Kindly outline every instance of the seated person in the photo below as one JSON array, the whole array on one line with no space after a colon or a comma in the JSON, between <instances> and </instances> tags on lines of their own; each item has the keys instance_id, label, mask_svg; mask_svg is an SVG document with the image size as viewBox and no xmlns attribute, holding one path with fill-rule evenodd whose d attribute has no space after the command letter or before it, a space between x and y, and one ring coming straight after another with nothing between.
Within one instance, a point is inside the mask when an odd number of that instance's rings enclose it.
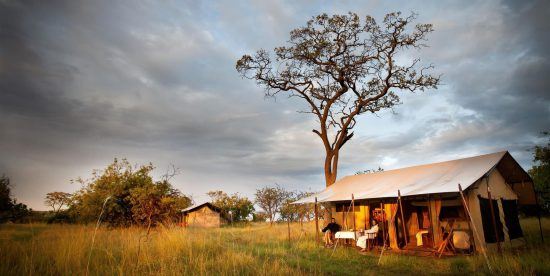
<instances>
[{"instance_id":1,"label":"seated person","mask_svg":"<svg viewBox=\"0 0 550 276\"><path fill-rule=\"evenodd\" d=\"M340 231L341 226L336 223L334 218L331 218L331 222L321 230L324 234L325 232L324 237L325 246L332 246L333 244L334 238L334 234L339 231Z\"/></svg>"},{"instance_id":2,"label":"seated person","mask_svg":"<svg viewBox=\"0 0 550 276\"><path fill-rule=\"evenodd\" d=\"M370 239L374 240L379 230L379 227L376 221L373 220L372 223L373 226L369 229L364 231L364 235L358 238L356 244L357 246L362 248L362 250L365 250L367 247L367 240Z\"/></svg>"}]
</instances>

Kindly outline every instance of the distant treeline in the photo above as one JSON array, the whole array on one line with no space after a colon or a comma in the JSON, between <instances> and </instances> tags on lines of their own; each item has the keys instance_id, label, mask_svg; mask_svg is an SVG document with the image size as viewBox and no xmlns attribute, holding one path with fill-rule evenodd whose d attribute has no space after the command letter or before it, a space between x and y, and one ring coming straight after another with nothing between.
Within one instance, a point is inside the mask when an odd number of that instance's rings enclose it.
<instances>
[{"instance_id":1,"label":"distant treeline","mask_svg":"<svg viewBox=\"0 0 550 276\"><path fill-rule=\"evenodd\" d=\"M2 176L1 188L4 199L2 208L2 222L10 221L20 223L31 222L64 223L94 223L101 217L101 222L113 226L135 226L153 227L159 224L178 224L181 220L182 210L192 205L193 201L191 197L174 188L170 182L174 176L178 174L178 170L174 166L158 180L154 180L151 175L155 168L152 164L142 165L133 165L126 159L116 159L103 170L94 170L90 179L77 178L71 182L82 185L80 189L74 193L70 193L55 191L47 194L44 203L52 209L47 212L37 212L31 210L11 197L9 178ZM310 221L313 217L313 208L310 204L296 205L290 203L313 193L289 191L277 185L258 189L253 200L236 193L229 195L222 190L211 191L207 193L212 203L222 210L222 215L230 222L267 221L272 223L278 220L303 221ZM255 206L261 207L257 211Z\"/></svg>"}]
</instances>

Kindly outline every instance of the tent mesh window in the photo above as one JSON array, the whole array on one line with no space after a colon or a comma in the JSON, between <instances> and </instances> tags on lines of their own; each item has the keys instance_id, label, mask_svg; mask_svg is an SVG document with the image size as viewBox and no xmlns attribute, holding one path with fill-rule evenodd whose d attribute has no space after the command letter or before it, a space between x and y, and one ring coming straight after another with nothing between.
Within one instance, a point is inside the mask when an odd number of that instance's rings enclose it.
<instances>
[{"instance_id":1,"label":"tent mesh window","mask_svg":"<svg viewBox=\"0 0 550 276\"><path fill-rule=\"evenodd\" d=\"M335 206L335 211L338 212L347 212L350 204L346 203L336 203Z\"/></svg>"},{"instance_id":2,"label":"tent mesh window","mask_svg":"<svg viewBox=\"0 0 550 276\"><path fill-rule=\"evenodd\" d=\"M480 209L483 227L484 236L486 243L497 243L497 237L496 237L492 222L491 209L489 199L485 199L478 195L480 205ZM498 234L499 242L505 241L504 240L503 226L499 218L500 217L498 205L498 200L492 200L495 222Z\"/></svg>"},{"instance_id":3,"label":"tent mesh window","mask_svg":"<svg viewBox=\"0 0 550 276\"><path fill-rule=\"evenodd\" d=\"M444 206L441 208L440 215L440 219L465 219L465 216L460 207L456 206Z\"/></svg>"},{"instance_id":4,"label":"tent mesh window","mask_svg":"<svg viewBox=\"0 0 550 276\"><path fill-rule=\"evenodd\" d=\"M522 229L519 222L518 213L517 200L509 200L501 199L505 222L508 232L510 239L513 239L523 237Z\"/></svg>"}]
</instances>

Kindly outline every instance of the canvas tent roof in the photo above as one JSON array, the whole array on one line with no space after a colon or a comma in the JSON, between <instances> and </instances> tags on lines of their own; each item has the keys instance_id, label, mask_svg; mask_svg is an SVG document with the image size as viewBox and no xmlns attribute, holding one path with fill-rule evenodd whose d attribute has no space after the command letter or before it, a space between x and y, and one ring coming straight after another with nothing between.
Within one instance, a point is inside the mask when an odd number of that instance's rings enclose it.
<instances>
[{"instance_id":1,"label":"canvas tent roof","mask_svg":"<svg viewBox=\"0 0 550 276\"><path fill-rule=\"evenodd\" d=\"M461 184L462 188L466 189L490 171L493 167L505 168L509 172L503 175L509 183L524 181L531 181L529 176L525 172L507 151L493 153L466 158L436 163L421 165L398 169L366 174L347 176L341 179L321 192L294 202L297 204L314 202L316 196L319 202L350 201L352 195L357 199L393 198L398 196L398 189L403 196L449 193L458 193L458 184Z\"/></svg>"}]
</instances>

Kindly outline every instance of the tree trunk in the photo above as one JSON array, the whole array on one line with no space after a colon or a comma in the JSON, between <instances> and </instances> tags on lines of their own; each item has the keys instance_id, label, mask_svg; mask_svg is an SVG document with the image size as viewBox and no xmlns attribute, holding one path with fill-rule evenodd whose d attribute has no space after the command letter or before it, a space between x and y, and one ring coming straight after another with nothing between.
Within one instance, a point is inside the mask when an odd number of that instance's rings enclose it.
<instances>
[{"instance_id":1,"label":"tree trunk","mask_svg":"<svg viewBox=\"0 0 550 276\"><path fill-rule=\"evenodd\" d=\"M338 159L339 155L339 151L340 150L336 149L332 151L334 152L327 152L327 154L325 158L325 163L324 167L326 186L327 187L335 183L337 177Z\"/></svg>"}]
</instances>

